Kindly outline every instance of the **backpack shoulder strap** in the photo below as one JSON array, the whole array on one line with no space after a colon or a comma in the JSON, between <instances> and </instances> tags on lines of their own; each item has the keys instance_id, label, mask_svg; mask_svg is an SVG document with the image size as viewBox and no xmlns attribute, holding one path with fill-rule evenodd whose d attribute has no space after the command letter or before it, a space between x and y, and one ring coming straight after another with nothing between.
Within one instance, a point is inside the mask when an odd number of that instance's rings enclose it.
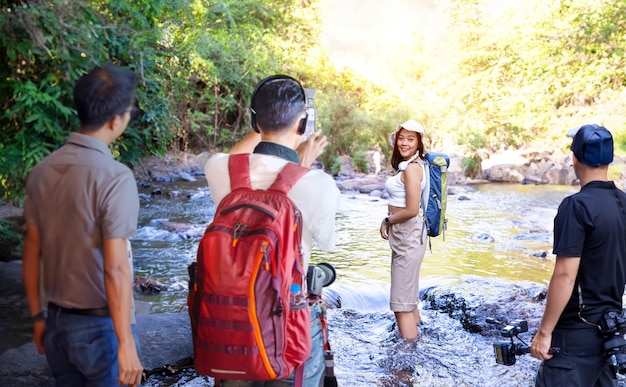
<instances>
[{"instance_id":1,"label":"backpack shoulder strap","mask_svg":"<svg viewBox=\"0 0 626 387\"><path fill-rule=\"evenodd\" d=\"M304 363L303 363L299 365L298 365L294 371L294 379L293 386L296 387L302 387L304 382Z\"/></svg>"},{"instance_id":2,"label":"backpack shoulder strap","mask_svg":"<svg viewBox=\"0 0 626 387\"><path fill-rule=\"evenodd\" d=\"M229 174L231 187L231 191L242 188L252 189L251 188L249 165L249 154L235 154L229 155L228 164Z\"/></svg>"},{"instance_id":3,"label":"backpack shoulder strap","mask_svg":"<svg viewBox=\"0 0 626 387\"><path fill-rule=\"evenodd\" d=\"M426 157L422 162L424 174L423 178L426 179L424 190L423 189L420 196L421 205L424 218L426 213L429 198L430 186L430 163Z\"/></svg>"},{"instance_id":4,"label":"backpack shoulder strap","mask_svg":"<svg viewBox=\"0 0 626 387\"><path fill-rule=\"evenodd\" d=\"M428 235L428 227L430 226L428 222L427 215L428 204L430 195L430 169L431 167L429 159L425 156L422 162L424 169L424 179L426 179L425 188L421 191L420 200L422 209L422 213L423 225L422 233L426 232ZM432 254L432 246L430 237L431 236L427 235L429 248Z\"/></svg>"},{"instance_id":5,"label":"backpack shoulder strap","mask_svg":"<svg viewBox=\"0 0 626 387\"><path fill-rule=\"evenodd\" d=\"M297 164L292 162L287 162L284 168L280 171L275 180L272 184L268 189L269 190L276 191L284 193L288 193L298 180L304 175L308 172L308 169Z\"/></svg>"}]
</instances>

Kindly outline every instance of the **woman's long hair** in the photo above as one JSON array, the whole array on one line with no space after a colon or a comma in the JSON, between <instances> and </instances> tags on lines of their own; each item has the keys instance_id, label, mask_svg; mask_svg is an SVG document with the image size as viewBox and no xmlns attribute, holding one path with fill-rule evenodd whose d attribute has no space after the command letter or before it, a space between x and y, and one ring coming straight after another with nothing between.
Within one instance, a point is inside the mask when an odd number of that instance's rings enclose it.
<instances>
[{"instance_id":1,"label":"woman's long hair","mask_svg":"<svg viewBox=\"0 0 626 387\"><path fill-rule=\"evenodd\" d=\"M403 159L398 149L398 144L397 146L398 137L396 132L394 147L391 159L391 164L393 168L397 171L398 170L398 166ZM417 152L420 159L424 157L425 153L425 148L423 142L421 133L416 132L418 141Z\"/></svg>"}]
</instances>

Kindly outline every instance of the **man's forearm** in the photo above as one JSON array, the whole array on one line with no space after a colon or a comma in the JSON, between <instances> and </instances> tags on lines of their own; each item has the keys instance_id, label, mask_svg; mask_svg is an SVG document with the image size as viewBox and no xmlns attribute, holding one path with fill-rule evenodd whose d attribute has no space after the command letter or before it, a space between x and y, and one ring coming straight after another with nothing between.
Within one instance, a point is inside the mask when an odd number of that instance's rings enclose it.
<instances>
[{"instance_id":1,"label":"man's forearm","mask_svg":"<svg viewBox=\"0 0 626 387\"><path fill-rule=\"evenodd\" d=\"M259 133L252 131L241 140L229 149L228 153L231 154L252 153L257 145L261 142L261 136Z\"/></svg>"},{"instance_id":2,"label":"man's forearm","mask_svg":"<svg viewBox=\"0 0 626 387\"><path fill-rule=\"evenodd\" d=\"M551 334L557 323L570 298L573 291L575 280L564 274L557 274L552 277L549 285L545 310L542 319L540 327L540 331Z\"/></svg>"},{"instance_id":3,"label":"man's forearm","mask_svg":"<svg viewBox=\"0 0 626 387\"><path fill-rule=\"evenodd\" d=\"M120 337L120 332L126 333L130 334L130 312L131 308L130 297L130 292L131 286L129 281L130 277L128 270L110 270L105 275L105 283L108 305L119 340L123 342L124 337ZM121 330L117 328L122 328Z\"/></svg>"},{"instance_id":4,"label":"man's forearm","mask_svg":"<svg viewBox=\"0 0 626 387\"><path fill-rule=\"evenodd\" d=\"M108 306L119 342L122 343L133 340L131 328L131 297L132 283L126 248L126 239L106 240L105 243L104 251L105 259L105 267L104 280Z\"/></svg>"},{"instance_id":5,"label":"man's forearm","mask_svg":"<svg viewBox=\"0 0 626 387\"><path fill-rule=\"evenodd\" d=\"M32 316L37 315L42 309L40 293L40 248L38 230L32 226L28 226L23 250L22 269L23 280L25 291L27 297L30 314Z\"/></svg>"},{"instance_id":6,"label":"man's forearm","mask_svg":"<svg viewBox=\"0 0 626 387\"><path fill-rule=\"evenodd\" d=\"M131 327L131 301L132 297L131 274L126 239L108 239L103 242L105 277L105 283L107 300L119 344L117 356L119 367L119 379L120 385L139 386L143 369L137 351L137 344L134 339Z\"/></svg>"}]
</instances>

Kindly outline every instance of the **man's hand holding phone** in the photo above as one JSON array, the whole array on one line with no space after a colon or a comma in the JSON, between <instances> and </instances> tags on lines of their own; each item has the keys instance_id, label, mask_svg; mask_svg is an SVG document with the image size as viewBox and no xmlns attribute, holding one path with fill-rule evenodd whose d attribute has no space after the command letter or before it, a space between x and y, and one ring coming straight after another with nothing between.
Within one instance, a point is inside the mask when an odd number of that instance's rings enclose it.
<instances>
[{"instance_id":1,"label":"man's hand holding phone","mask_svg":"<svg viewBox=\"0 0 626 387\"><path fill-rule=\"evenodd\" d=\"M299 156L300 160L300 164L305 167L309 168L313 163L323 152L325 148L328 144L326 136L322 134L322 130L318 128L318 130L314 132L304 141L300 144L296 150Z\"/></svg>"}]
</instances>

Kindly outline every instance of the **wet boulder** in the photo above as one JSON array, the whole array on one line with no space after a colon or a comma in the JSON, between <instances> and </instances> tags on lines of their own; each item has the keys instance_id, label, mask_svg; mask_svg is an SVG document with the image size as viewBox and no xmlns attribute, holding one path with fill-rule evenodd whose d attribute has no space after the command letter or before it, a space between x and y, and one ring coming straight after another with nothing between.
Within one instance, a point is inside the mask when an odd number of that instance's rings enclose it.
<instances>
[{"instance_id":1,"label":"wet boulder","mask_svg":"<svg viewBox=\"0 0 626 387\"><path fill-rule=\"evenodd\" d=\"M524 320L528 322L529 330L534 331L538 328L545 306L544 302L547 294L547 286L528 281L514 281L474 276L463 276L460 282L448 284L444 286L433 286L424 288L419 294L424 304L424 309L436 310L445 313L454 319L460 321L465 330L487 336L499 336L500 327L486 322L489 317L506 325L515 320Z\"/></svg>"},{"instance_id":2,"label":"wet boulder","mask_svg":"<svg viewBox=\"0 0 626 387\"><path fill-rule=\"evenodd\" d=\"M140 276L136 276L136 279L133 285L134 292L145 295L150 295L157 294L163 291L167 291L167 286L155 279L142 277Z\"/></svg>"}]
</instances>

